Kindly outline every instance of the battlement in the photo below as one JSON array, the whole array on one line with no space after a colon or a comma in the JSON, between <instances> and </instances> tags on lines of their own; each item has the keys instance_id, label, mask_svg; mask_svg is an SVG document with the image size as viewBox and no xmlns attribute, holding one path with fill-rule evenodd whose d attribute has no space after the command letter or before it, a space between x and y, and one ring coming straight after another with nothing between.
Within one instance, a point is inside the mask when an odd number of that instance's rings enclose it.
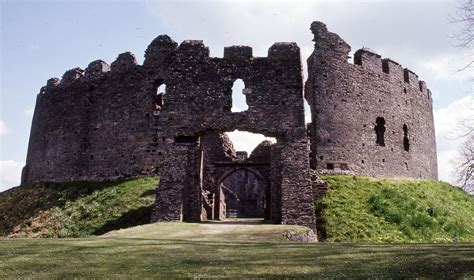
<instances>
[{"instance_id":1,"label":"battlement","mask_svg":"<svg viewBox=\"0 0 474 280\"><path fill-rule=\"evenodd\" d=\"M181 57L186 58L192 59L201 58L209 58L209 47L205 46L202 40L184 40L178 47L176 51L176 54Z\"/></svg>"},{"instance_id":2,"label":"battlement","mask_svg":"<svg viewBox=\"0 0 474 280\"><path fill-rule=\"evenodd\" d=\"M85 70L85 77L89 78L90 79L96 78L101 76L105 73L109 71L110 71L110 67L105 61L101 60L98 60L91 62Z\"/></svg>"},{"instance_id":3,"label":"battlement","mask_svg":"<svg viewBox=\"0 0 474 280\"><path fill-rule=\"evenodd\" d=\"M74 68L65 72L62 77L60 84L64 86L67 86L78 80L84 76L84 70L83 70L80 68Z\"/></svg>"},{"instance_id":4,"label":"battlement","mask_svg":"<svg viewBox=\"0 0 474 280\"><path fill-rule=\"evenodd\" d=\"M175 52L178 44L167 35L160 35L157 37L150 43L145 52L145 58L143 66L148 67L153 67L158 66L166 60L169 55Z\"/></svg>"},{"instance_id":5,"label":"battlement","mask_svg":"<svg viewBox=\"0 0 474 280\"><path fill-rule=\"evenodd\" d=\"M299 60L300 58L300 49L296 43L292 42L277 42L279 43L275 43L269 48L268 53L268 58L272 59L283 60Z\"/></svg>"},{"instance_id":6,"label":"battlement","mask_svg":"<svg viewBox=\"0 0 474 280\"><path fill-rule=\"evenodd\" d=\"M185 40L179 45L167 35L159 35L150 43L145 52L145 59L143 65L149 71L159 71L166 64L167 66L172 57L178 57L180 61L198 61L204 59L211 59L209 49L202 40ZM55 78L49 79L47 85L41 88L40 94L48 93L54 89L62 88L71 86L79 81L88 82L99 79L109 73L125 73L132 70L136 67L143 67L137 63L135 55L130 52L125 52L118 55L116 59L110 65L101 59L90 62L85 70L78 67L66 71L63 75L62 79ZM268 50L268 56L262 58L285 61L300 60L300 50L296 43L292 42L276 42ZM234 46L224 47L224 58L211 58L214 59L223 59L231 61L246 61L254 58L252 48L248 46Z\"/></svg>"},{"instance_id":7,"label":"battlement","mask_svg":"<svg viewBox=\"0 0 474 280\"><path fill-rule=\"evenodd\" d=\"M364 48L357 50L354 54L354 64L363 66L363 67L375 69L382 69L382 60L380 55L376 53L372 50L368 48Z\"/></svg>"},{"instance_id":8,"label":"battlement","mask_svg":"<svg viewBox=\"0 0 474 280\"><path fill-rule=\"evenodd\" d=\"M110 67L112 72L124 72L129 70L133 68L137 65L137 61L135 55L130 52L126 52L118 55L117 59L113 62L112 62Z\"/></svg>"},{"instance_id":9,"label":"battlement","mask_svg":"<svg viewBox=\"0 0 474 280\"><path fill-rule=\"evenodd\" d=\"M426 82L421 85L418 79L418 75L411 70L403 67L397 62L389 58L382 58L382 56L373 50L365 47L363 47L354 53L354 65L359 66L363 69L381 75L384 73L385 77L392 79L397 82L402 81L410 86L418 88L422 92L428 94L426 88ZM317 59L322 63L327 63L327 61L335 61L332 63L349 64L347 59L351 48L339 35L329 32L325 24L317 21L312 23L310 28L314 35L315 47L315 51L311 56L317 56Z\"/></svg>"},{"instance_id":10,"label":"battlement","mask_svg":"<svg viewBox=\"0 0 474 280\"><path fill-rule=\"evenodd\" d=\"M391 76L398 80L402 80L406 83L410 84L419 88L421 92L426 92L426 83L418 80L418 75L411 70L407 68L403 68L399 63L394 61L389 58L383 58L373 50L367 48L363 48L356 51L354 55L354 64L374 72L382 72Z\"/></svg>"},{"instance_id":11,"label":"battlement","mask_svg":"<svg viewBox=\"0 0 474 280\"><path fill-rule=\"evenodd\" d=\"M225 47L224 50L224 56L222 56L226 59L237 60L248 60L252 58L253 58L253 52L251 47L247 46L231 46L229 47Z\"/></svg>"}]
</instances>

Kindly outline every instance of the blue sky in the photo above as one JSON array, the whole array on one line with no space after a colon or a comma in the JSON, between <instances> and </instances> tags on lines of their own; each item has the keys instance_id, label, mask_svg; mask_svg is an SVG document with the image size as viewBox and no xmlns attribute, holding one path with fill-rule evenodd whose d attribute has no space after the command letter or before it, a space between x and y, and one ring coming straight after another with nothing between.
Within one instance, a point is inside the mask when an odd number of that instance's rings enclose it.
<instances>
[{"instance_id":1,"label":"blue sky","mask_svg":"<svg viewBox=\"0 0 474 280\"><path fill-rule=\"evenodd\" d=\"M186 39L201 39L210 47L211 55L222 57L223 47L236 44L253 46L255 56L266 56L267 49L275 41L296 41L301 49L304 62L313 49L310 23L315 20L324 21L330 30L337 33L351 45L354 51L362 47L369 47L385 57L389 57L416 72L433 92L440 172L440 179L451 181L452 159L460 142L455 136L457 120L473 115L473 83L466 80L471 73L456 73L472 54L472 50L464 50L454 47L453 36L460 27L450 22L456 14L456 1L303 1L299 2L269 1L252 2L245 1L70 1L1 1L0 80L0 191L19 183L20 170L25 161L31 119L37 93L50 77L61 77L66 70L76 67L85 68L90 61L101 59L111 63L120 52L132 51L141 64L146 46L159 34L168 34L178 43ZM248 150L263 138L235 133L232 137L238 148Z\"/></svg>"}]
</instances>

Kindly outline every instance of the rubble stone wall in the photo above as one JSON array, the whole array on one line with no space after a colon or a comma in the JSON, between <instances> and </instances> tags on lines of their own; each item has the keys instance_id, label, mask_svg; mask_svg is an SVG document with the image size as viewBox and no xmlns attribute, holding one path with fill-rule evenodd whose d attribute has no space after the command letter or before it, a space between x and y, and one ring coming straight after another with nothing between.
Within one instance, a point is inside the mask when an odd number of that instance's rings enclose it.
<instances>
[{"instance_id":1,"label":"rubble stone wall","mask_svg":"<svg viewBox=\"0 0 474 280\"><path fill-rule=\"evenodd\" d=\"M371 176L404 177L437 179L437 162L432 102L432 95L424 82L419 80L416 74L389 59L383 59L373 51L364 48L354 53L354 65L348 62L350 46L336 34L329 32L323 23L315 22L310 26L314 36L315 48L308 60L309 77L306 83L305 95L312 112L311 134L312 168L327 172L365 174Z\"/></svg>"},{"instance_id":2,"label":"rubble stone wall","mask_svg":"<svg viewBox=\"0 0 474 280\"><path fill-rule=\"evenodd\" d=\"M225 208L221 184L225 177L240 168L256 174L265 181L265 217L276 223L299 224L315 227L313 199L315 191L311 188L310 168L325 172L395 177L437 178L437 168L431 92L415 73L367 49L358 50L354 55L354 64L347 62L350 46L336 34L329 32L324 24L315 21L311 26L315 43L314 53L307 59L309 75L304 96L311 106L312 122L309 129L305 128L302 66L299 47L294 43L275 43L269 48L267 57L254 57L250 46L225 47L223 58L209 56L209 49L202 41L190 40L178 44L166 35L157 36L147 48L143 65L138 65L132 53L122 53L110 66L102 60L92 61L85 70L77 68L66 71L61 79L51 78L37 96L26 163L22 176L22 184L50 181L105 180L153 175L162 176L151 221L197 221L221 217ZM236 153L225 133L237 129L276 138L276 144L262 143L247 159L244 153ZM245 83L244 94L249 109L233 113L232 86L239 78Z\"/></svg>"},{"instance_id":3,"label":"rubble stone wall","mask_svg":"<svg viewBox=\"0 0 474 280\"><path fill-rule=\"evenodd\" d=\"M22 184L33 182L53 181L101 180L134 177L140 175L154 174L162 159L159 155L156 134L156 124L157 116L153 113L157 89L142 67L136 64L134 56L128 52L120 55L110 68L104 61L93 61L84 71L78 68L67 71L61 80L56 78L50 79L37 96L30 137L26 165L23 171Z\"/></svg>"},{"instance_id":4,"label":"rubble stone wall","mask_svg":"<svg viewBox=\"0 0 474 280\"><path fill-rule=\"evenodd\" d=\"M267 57L253 57L251 48L246 46L234 46L225 48L223 58L210 57L208 48L200 41L185 41L178 46L167 37L158 37L148 46L144 66L150 69L161 68L160 74L166 87L166 92L162 97L162 102L157 123L158 146L162 147L165 161L160 173L162 179L157 194L157 200L152 217L152 221L170 220L197 221L198 217L192 214L197 209L202 209L202 200L195 194L206 188L203 183L209 183L202 174L209 171L205 164L206 156L205 144L201 144L201 153L194 149L210 135L232 131L236 129L256 133L275 138L285 151L286 160L282 165L294 171L282 174L282 186L287 192L281 196L307 190L311 194L311 186L309 176L309 148L306 137L304 119L302 68L299 47L294 43L276 43L269 48ZM249 109L242 112L232 112L232 86L237 79L242 79L245 85L243 92ZM315 212L311 195L292 199L288 197L282 207L293 208L295 213L302 209L306 212ZM297 223L314 227L314 213L311 220L306 216L282 216L279 220L284 223ZM158 202L165 201L169 204L182 209L182 215L169 216L168 208ZM187 161L192 164L202 162L197 168L188 168L181 155L188 155ZM174 174L180 174L181 179L173 178ZM199 173L201 180L196 179ZM215 189L216 194L221 193Z\"/></svg>"}]
</instances>

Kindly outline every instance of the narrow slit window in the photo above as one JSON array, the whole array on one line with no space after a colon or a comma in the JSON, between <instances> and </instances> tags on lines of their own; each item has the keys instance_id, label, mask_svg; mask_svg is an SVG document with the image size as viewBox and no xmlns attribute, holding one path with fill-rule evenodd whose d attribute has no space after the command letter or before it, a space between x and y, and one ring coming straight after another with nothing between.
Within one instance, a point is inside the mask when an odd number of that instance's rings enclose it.
<instances>
[{"instance_id":1,"label":"narrow slit window","mask_svg":"<svg viewBox=\"0 0 474 280\"><path fill-rule=\"evenodd\" d=\"M232 105L231 112L243 112L247 110L248 109L248 105L246 101L246 95L245 95L247 91L245 87L245 85L242 79L237 79L234 83L232 89Z\"/></svg>"},{"instance_id":2,"label":"narrow slit window","mask_svg":"<svg viewBox=\"0 0 474 280\"><path fill-rule=\"evenodd\" d=\"M382 117L377 117L376 120L375 130L376 136L376 144L380 146L385 146L385 141L384 136L386 129L385 125L386 123L384 118Z\"/></svg>"},{"instance_id":3,"label":"narrow slit window","mask_svg":"<svg viewBox=\"0 0 474 280\"><path fill-rule=\"evenodd\" d=\"M384 73L388 73L390 72L389 70L389 66L388 61L384 60L382 62L382 69Z\"/></svg>"},{"instance_id":4,"label":"narrow slit window","mask_svg":"<svg viewBox=\"0 0 474 280\"><path fill-rule=\"evenodd\" d=\"M404 124L403 127L404 136L403 139L403 146L405 151L409 152L410 145L408 135L408 128L406 124Z\"/></svg>"},{"instance_id":5,"label":"narrow slit window","mask_svg":"<svg viewBox=\"0 0 474 280\"><path fill-rule=\"evenodd\" d=\"M409 71L408 69L404 69L404 80L406 83L410 83L410 76Z\"/></svg>"}]
</instances>

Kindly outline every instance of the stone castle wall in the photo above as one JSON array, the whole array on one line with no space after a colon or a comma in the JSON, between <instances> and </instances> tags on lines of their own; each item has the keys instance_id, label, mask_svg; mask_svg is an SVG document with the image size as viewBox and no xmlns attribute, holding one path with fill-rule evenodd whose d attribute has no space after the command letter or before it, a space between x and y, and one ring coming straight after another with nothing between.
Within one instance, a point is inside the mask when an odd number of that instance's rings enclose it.
<instances>
[{"instance_id":1,"label":"stone castle wall","mask_svg":"<svg viewBox=\"0 0 474 280\"><path fill-rule=\"evenodd\" d=\"M154 173L161 160L158 154L155 123L157 117L154 113L156 98L156 86L143 67L136 64L135 57L128 52L120 55L110 68L104 61L94 61L84 70L78 68L67 71L60 80L56 78L50 79L37 96L30 137L26 165L23 171L22 183L53 181L99 180L132 177L142 174Z\"/></svg>"},{"instance_id":2,"label":"stone castle wall","mask_svg":"<svg viewBox=\"0 0 474 280\"><path fill-rule=\"evenodd\" d=\"M285 211L269 210L273 214L270 220L314 226L314 210L309 172L309 147L305 131L302 66L299 47L294 43L275 43L269 48L267 57L254 57L249 46L239 46L225 47L223 58L209 57L209 48L200 41L185 41L178 46L168 42L170 38L159 37L148 46L145 64L162 69L162 73L167 89L157 123L160 129L157 133L159 145L164 151L165 163L160 170L161 180L151 221L169 220L198 221L202 215L197 213L202 209L201 191L209 181L201 175L210 171L203 162L206 158L203 152L207 135L235 130L248 131L276 138L279 145L283 148L280 175L282 180L270 185L271 193L276 193L281 188L281 196L274 198ZM232 86L237 79L242 79L245 85L243 92L248 106L247 110L240 112L232 112Z\"/></svg>"},{"instance_id":3,"label":"stone castle wall","mask_svg":"<svg viewBox=\"0 0 474 280\"><path fill-rule=\"evenodd\" d=\"M382 59L381 56L368 49L362 49L355 52L353 65L347 61L351 47L336 34L329 32L323 23L314 22L311 27L314 36L315 48L308 60L309 77L306 83L305 96L311 107L312 114L311 135L312 165L314 169L337 173L346 172L375 176L424 178L437 179L437 163L431 92L423 81L419 81L416 74L389 59Z\"/></svg>"},{"instance_id":4,"label":"stone castle wall","mask_svg":"<svg viewBox=\"0 0 474 280\"><path fill-rule=\"evenodd\" d=\"M32 126L26 164L22 176L22 184L49 181L106 180L147 175L161 175L161 180L151 221L166 220L198 221L222 216L223 191L220 186L225 177L239 169L261 179L265 186L265 218L277 223L300 224L315 227L313 193L320 193L311 187L310 166L319 171L394 177L437 178L437 168L431 93L413 72L367 49L356 51L353 64L348 63L349 45L336 34L328 32L324 24L315 21L311 26L314 36L315 50L308 60L309 76L305 86L305 97L311 107L312 119L308 138L304 121L302 66L299 47L294 43L276 43L269 48L267 57L254 57L251 48L246 46L225 47L223 58L210 57L208 48L200 41L184 41L179 45L166 35L158 36L147 48L143 65L138 65L132 53L122 53L110 66L100 60L92 62L85 70L77 68L67 71L61 79L51 78L38 94ZM264 143L245 161L236 153L224 133L235 129L257 133L278 139L276 144ZM242 112L232 112L232 85L239 78L245 83L244 93L248 109Z\"/></svg>"}]
</instances>

